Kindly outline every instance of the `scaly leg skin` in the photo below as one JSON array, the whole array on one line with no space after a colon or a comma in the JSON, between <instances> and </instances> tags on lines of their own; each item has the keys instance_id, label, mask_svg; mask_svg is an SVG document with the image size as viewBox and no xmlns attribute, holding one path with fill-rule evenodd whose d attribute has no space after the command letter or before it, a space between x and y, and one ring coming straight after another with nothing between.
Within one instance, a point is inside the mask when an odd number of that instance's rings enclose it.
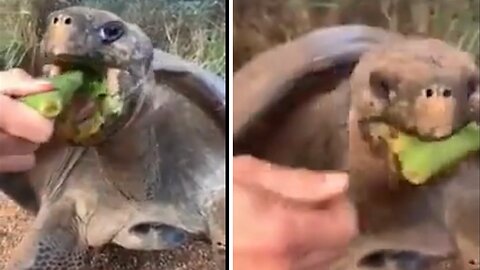
<instances>
[{"instance_id":1,"label":"scaly leg skin","mask_svg":"<svg viewBox=\"0 0 480 270\"><path fill-rule=\"evenodd\" d=\"M88 247L86 241L80 236L82 235L79 229L79 223L76 217L74 204L70 202L63 202L58 202L54 205L43 205L31 228L24 237L19 246L17 246L7 266L6 270L43 270L47 269L54 270L82 270L87 269L86 253Z\"/></svg>"}]
</instances>

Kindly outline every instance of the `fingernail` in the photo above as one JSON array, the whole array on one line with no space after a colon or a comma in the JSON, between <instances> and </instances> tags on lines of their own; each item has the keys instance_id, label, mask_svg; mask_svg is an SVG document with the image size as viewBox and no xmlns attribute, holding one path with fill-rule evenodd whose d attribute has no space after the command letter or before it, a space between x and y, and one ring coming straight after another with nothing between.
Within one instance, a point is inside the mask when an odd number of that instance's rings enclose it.
<instances>
[{"instance_id":1,"label":"fingernail","mask_svg":"<svg viewBox=\"0 0 480 270\"><path fill-rule=\"evenodd\" d=\"M332 189L336 189L343 190L347 189L348 185L348 174L344 173L327 173L325 176L325 180L324 185L325 185Z\"/></svg>"},{"instance_id":2,"label":"fingernail","mask_svg":"<svg viewBox=\"0 0 480 270\"><path fill-rule=\"evenodd\" d=\"M44 80L37 80L33 81L33 83L34 87L38 87L44 89L49 89L53 87L52 83L48 81Z\"/></svg>"},{"instance_id":3,"label":"fingernail","mask_svg":"<svg viewBox=\"0 0 480 270\"><path fill-rule=\"evenodd\" d=\"M51 86L52 84L51 82L44 80L36 80L32 82L37 85L43 85L41 86L46 85L47 85Z\"/></svg>"}]
</instances>

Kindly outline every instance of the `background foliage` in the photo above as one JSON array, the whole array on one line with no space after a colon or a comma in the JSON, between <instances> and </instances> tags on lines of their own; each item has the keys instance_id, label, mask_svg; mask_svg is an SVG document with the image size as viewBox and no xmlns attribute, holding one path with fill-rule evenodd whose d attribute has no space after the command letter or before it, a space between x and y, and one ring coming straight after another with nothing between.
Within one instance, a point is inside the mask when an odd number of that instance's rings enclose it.
<instances>
[{"instance_id":1,"label":"background foliage","mask_svg":"<svg viewBox=\"0 0 480 270\"><path fill-rule=\"evenodd\" d=\"M0 68L4 69L19 66L26 68L35 73L39 69L35 60L38 53L38 41L44 27L46 15L56 9L71 5L82 5L101 8L115 12L128 21L138 24L150 37L156 47L179 55L195 62L221 75L225 75L225 0L0 0L0 11L2 18L0 22Z\"/></svg>"},{"instance_id":2,"label":"background foliage","mask_svg":"<svg viewBox=\"0 0 480 270\"><path fill-rule=\"evenodd\" d=\"M478 61L479 57L479 26L480 0L234 0L234 65L236 70L257 53L318 27L341 24L358 23L382 27L408 34L416 34L432 36L445 40L475 55Z\"/></svg>"}]
</instances>

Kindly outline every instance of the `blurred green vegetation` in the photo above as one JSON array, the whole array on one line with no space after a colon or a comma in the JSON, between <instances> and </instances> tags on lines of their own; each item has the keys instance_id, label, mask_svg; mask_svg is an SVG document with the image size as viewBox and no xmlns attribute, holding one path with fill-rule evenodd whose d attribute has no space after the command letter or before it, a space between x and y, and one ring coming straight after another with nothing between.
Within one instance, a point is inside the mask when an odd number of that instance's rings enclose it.
<instances>
[{"instance_id":1,"label":"blurred green vegetation","mask_svg":"<svg viewBox=\"0 0 480 270\"><path fill-rule=\"evenodd\" d=\"M236 70L256 54L275 45L286 41L315 28L341 24L357 23L381 27L406 34L425 35L442 39L454 45L463 50L471 52L478 62L480 49L479 38L479 26L480 0L234 0L234 65Z\"/></svg>"},{"instance_id":2,"label":"blurred green vegetation","mask_svg":"<svg viewBox=\"0 0 480 270\"><path fill-rule=\"evenodd\" d=\"M370 25L383 27L406 34L415 34L433 36L444 40L476 55L479 55L479 30L480 0L371 0L367 1L345 0L332 1L318 0L309 0L310 4L314 6L312 9L313 14L319 14L338 13L336 14L330 14L330 18L336 18L338 23L364 23ZM331 24L333 22L323 22Z\"/></svg>"},{"instance_id":3,"label":"blurred green vegetation","mask_svg":"<svg viewBox=\"0 0 480 270\"><path fill-rule=\"evenodd\" d=\"M128 21L138 24L148 35L156 47L181 56L198 64L220 75L225 76L225 43L226 39L225 24L225 2L220 0L83 0L0 0L0 12L2 16L0 23L0 68L5 69L20 66L26 68L33 73L39 67L34 63L38 52L38 42L44 26L46 16L53 10L73 5L81 5L100 8L112 11Z\"/></svg>"}]
</instances>

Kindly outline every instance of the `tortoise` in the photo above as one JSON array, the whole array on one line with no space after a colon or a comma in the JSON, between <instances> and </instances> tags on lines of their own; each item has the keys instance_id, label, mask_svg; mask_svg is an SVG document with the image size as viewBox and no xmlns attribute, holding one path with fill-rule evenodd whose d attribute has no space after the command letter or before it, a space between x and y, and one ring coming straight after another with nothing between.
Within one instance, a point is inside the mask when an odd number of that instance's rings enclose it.
<instances>
[{"instance_id":1,"label":"tortoise","mask_svg":"<svg viewBox=\"0 0 480 270\"><path fill-rule=\"evenodd\" d=\"M37 167L28 172L0 174L0 189L21 206L35 214L35 220L12 256L6 269L86 269L88 260L87 249L113 243L128 249L143 250L162 250L175 248L191 240L202 240L210 242L219 266L223 268L225 251L225 83L222 78L179 57L154 48L149 38L137 25L126 22L111 12L86 7L74 6L52 12L48 17L46 30L41 43L45 75L53 76L74 68L97 71L107 82L108 93L118 95L123 104L119 115L107 117L98 133L81 141L73 139L61 124L57 124L53 139L37 151ZM92 119L94 113L91 102L75 99L65 114L75 124L81 125Z\"/></svg>"},{"instance_id":2,"label":"tortoise","mask_svg":"<svg viewBox=\"0 0 480 270\"><path fill-rule=\"evenodd\" d=\"M379 269L409 270L442 269L478 269L480 249L480 180L480 158L478 150L447 172L439 175L423 186L415 186L403 180L389 164L386 148L370 136L364 125L376 121L383 121L398 128L428 139L446 138L471 121L479 121L479 72L473 57L438 39L406 36L379 28L362 25L343 25L317 29L257 55L234 74L233 119L234 155L248 154L283 165L318 170L337 170L349 172L351 185L348 194L357 209L360 233L346 254L337 260L330 270ZM390 110L399 101L406 101L407 105ZM410 106L422 101L422 106Z\"/></svg>"}]
</instances>

